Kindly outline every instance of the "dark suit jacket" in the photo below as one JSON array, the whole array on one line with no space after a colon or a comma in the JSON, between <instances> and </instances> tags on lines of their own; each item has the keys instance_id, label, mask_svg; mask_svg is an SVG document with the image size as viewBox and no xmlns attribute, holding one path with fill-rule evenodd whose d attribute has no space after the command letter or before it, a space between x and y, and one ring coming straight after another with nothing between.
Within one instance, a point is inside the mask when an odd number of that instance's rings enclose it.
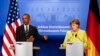
<instances>
[{"instance_id":1,"label":"dark suit jacket","mask_svg":"<svg viewBox=\"0 0 100 56\"><path fill-rule=\"evenodd\" d=\"M38 32L36 27L34 26L29 25L29 29L28 36L25 35L24 25L20 25L22 26L17 27L16 32L16 41L26 41L27 39L27 37L31 36L32 34L34 38L39 40L40 41L44 41L44 39L42 38L40 38L40 36Z\"/></svg>"}]
</instances>

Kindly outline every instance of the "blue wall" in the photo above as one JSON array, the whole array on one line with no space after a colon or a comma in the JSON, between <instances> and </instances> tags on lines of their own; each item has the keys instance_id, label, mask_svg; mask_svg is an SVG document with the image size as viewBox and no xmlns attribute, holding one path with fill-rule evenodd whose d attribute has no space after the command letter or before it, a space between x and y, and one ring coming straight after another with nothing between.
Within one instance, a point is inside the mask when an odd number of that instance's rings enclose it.
<instances>
[{"instance_id":1,"label":"blue wall","mask_svg":"<svg viewBox=\"0 0 100 56\"><path fill-rule=\"evenodd\" d=\"M0 0L0 35L3 35L3 31L4 31L5 24L7 17L7 15L9 7L10 0Z\"/></svg>"},{"instance_id":2,"label":"blue wall","mask_svg":"<svg viewBox=\"0 0 100 56\"><path fill-rule=\"evenodd\" d=\"M43 35L43 34L47 33L45 34L52 35L65 35L66 31L70 30L70 24L69 26L70 19L71 21L74 17L75 18L79 19L81 23L80 28L84 30L85 30L86 26L87 19L89 6L89 0L29 0L31 1L27 0L18 0L19 3L20 15L23 15L23 13L29 13L31 16L31 20L30 24L35 25L39 28L38 29L39 33ZM60 27L56 28L55 26L63 26L67 28ZM47 28L39 27L42 26L46 27ZM54 26L54 28L50 27L48 26ZM47 31L42 31L45 30ZM51 31L48 31L49 30ZM54 31L55 30L57 31Z\"/></svg>"},{"instance_id":3,"label":"blue wall","mask_svg":"<svg viewBox=\"0 0 100 56\"><path fill-rule=\"evenodd\" d=\"M62 30L66 30L63 32L47 32L49 31L45 32L40 32L42 31L38 32L41 34L45 34L45 33L49 35L65 35L67 29L68 31L70 28L69 23L71 19L75 18L79 19L81 23L80 28L85 30L86 26L87 19L89 6L89 0L29 0L31 1L27 0L18 0L18 4L20 16L22 16L24 12L25 13L29 13L31 16L31 20L30 24L38 26L42 25L40 26L50 26L48 25L53 26L65 26L68 28L62 28L64 29L60 28L56 28L56 29L54 28L47 28L48 31L48 29L56 30L57 29L57 30L61 29ZM3 33L3 29L4 31L5 24L7 17L7 15L9 7L10 0L0 0L3 2L0 2L0 13L1 11L0 16L0 35L4 34ZM42 27L41 29L40 27L38 30L42 29ZM46 29L46 28L43 28L44 29Z\"/></svg>"},{"instance_id":4,"label":"blue wall","mask_svg":"<svg viewBox=\"0 0 100 56\"><path fill-rule=\"evenodd\" d=\"M9 4L10 1L8 0L0 0L0 49L1 51L2 42L2 38L4 37L2 37L5 25L5 24L7 17L8 10Z\"/></svg>"}]
</instances>

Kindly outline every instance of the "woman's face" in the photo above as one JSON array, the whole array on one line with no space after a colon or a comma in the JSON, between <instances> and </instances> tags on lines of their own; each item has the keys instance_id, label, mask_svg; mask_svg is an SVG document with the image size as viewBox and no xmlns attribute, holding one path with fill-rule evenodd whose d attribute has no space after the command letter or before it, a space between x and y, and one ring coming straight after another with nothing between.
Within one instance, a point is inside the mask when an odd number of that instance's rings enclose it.
<instances>
[{"instance_id":1,"label":"woman's face","mask_svg":"<svg viewBox=\"0 0 100 56\"><path fill-rule=\"evenodd\" d=\"M77 30L79 26L77 24L73 23L71 25L71 30L76 31Z\"/></svg>"}]
</instances>

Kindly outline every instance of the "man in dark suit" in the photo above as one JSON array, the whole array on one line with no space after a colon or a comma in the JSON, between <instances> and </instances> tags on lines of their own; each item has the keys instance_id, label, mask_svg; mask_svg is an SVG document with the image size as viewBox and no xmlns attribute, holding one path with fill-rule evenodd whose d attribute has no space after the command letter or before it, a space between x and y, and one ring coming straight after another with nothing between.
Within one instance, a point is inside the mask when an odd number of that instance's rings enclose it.
<instances>
[{"instance_id":1,"label":"man in dark suit","mask_svg":"<svg viewBox=\"0 0 100 56\"><path fill-rule=\"evenodd\" d=\"M30 15L28 14L24 14L22 17L23 25L22 25L18 27L17 26L16 33L16 41L29 41L34 40L34 38L39 40L40 41L46 41L47 40L47 36L45 35L44 34L44 38L40 38L40 36L38 32L36 27L31 25L29 25L30 19Z\"/></svg>"},{"instance_id":2,"label":"man in dark suit","mask_svg":"<svg viewBox=\"0 0 100 56\"><path fill-rule=\"evenodd\" d=\"M24 14L22 17L23 24L21 26L17 27L16 32L16 41L20 41L24 42L22 41L26 42L25 41L29 42L33 42L34 40L35 39L36 39L43 42L46 41L48 40L46 39L48 39L46 35L45 34L43 38L41 38L36 27L29 24L30 20L30 15L28 14ZM35 53L32 55L36 56ZM34 50L34 52L35 52L35 51Z\"/></svg>"}]
</instances>

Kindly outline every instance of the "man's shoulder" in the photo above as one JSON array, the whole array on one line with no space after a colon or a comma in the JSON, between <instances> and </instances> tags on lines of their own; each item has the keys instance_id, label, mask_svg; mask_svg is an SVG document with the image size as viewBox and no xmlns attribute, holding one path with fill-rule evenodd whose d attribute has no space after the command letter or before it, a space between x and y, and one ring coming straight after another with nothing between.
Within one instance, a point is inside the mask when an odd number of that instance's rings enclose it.
<instances>
[{"instance_id":1,"label":"man's shoulder","mask_svg":"<svg viewBox=\"0 0 100 56\"><path fill-rule=\"evenodd\" d=\"M22 25L21 25L16 28L19 29L20 29L24 26Z\"/></svg>"},{"instance_id":2,"label":"man's shoulder","mask_svg":"<svg viewBox=\"0 0 100 56\"><path fill-rule=\"evenodd\" d=\"M28 26L34 29L37 29L37 27L32 25L30 25Z\"/></svg>"}]
</instances>

